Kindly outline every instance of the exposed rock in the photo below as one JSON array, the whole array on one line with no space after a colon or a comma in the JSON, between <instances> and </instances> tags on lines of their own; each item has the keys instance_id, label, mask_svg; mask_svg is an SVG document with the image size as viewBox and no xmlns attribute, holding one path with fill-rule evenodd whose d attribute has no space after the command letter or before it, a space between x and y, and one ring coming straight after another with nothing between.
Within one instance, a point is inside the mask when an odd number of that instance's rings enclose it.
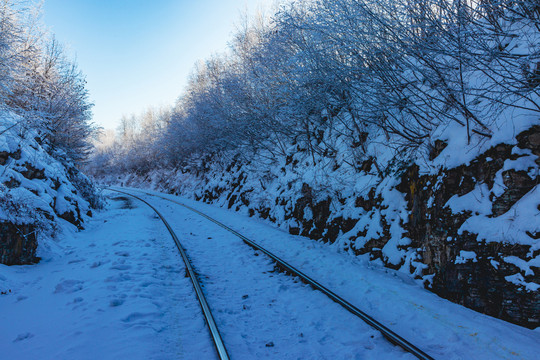
<instances>
[{"instance_id":1,"label":"exposed rock","mask_svg":"<svg viewBox=\"0 0 540 360\"><path fill-rule=\"evenodd\" d=\"M504 184L506 187L506 191L499 197L493 201L492 212L493 216L498 216L508 211L519 199L533 188L537 183L537 179L531 179L525 171L508 170L502 173Z\"/></svg>"},{"instance_id":2,"label":"exposed rock","mask_svg":"<svg viewBox=\"0 0 540 360\"><path fill-rule=\"evenodd\" d=\"M7 151L3 151L1 152L0 153L0 165L5 165L9 157L9 153Z\"/></svg>"},{"instance_id":3,"label":"exposed rock","mask_svg":"<svg viewBox=\"0 0 540 360\"><path fill-rule=\"evenodd\" d=\"M434 143L430 148L429 155L429 159L432 160L436 158L447 146L448 144L444 141L437 139Z\"/></svg>"},{"instance_id":4,"label":"exposed rock","mask_svg":"<svg viewBox=\"0 0 540 360\"><path fill-rule=\"evenodd\" d=\"M425 283L427 287L443 297L483 313L532 328L539 326L540 300L538 292L527 291L522 287L507 281L505 277L519 273L520 269L504 261L504 256L515 256L524 260L530 259L529 246L479 242L475 234L459 233L459 228L473 214L469 211L454 214L446 204L453 195L462 196L469 193L479 184L484 183L491 189L494 185L496 175L502 168L506 159L514 160L521 156L512 153L513 145L501 144L490 149L466 165L450 169L443 169L436 175L419 175L419 167L413 163L402 172L401 181L396 188L405 194L409 219L403 226L406 231L404 235L412 240L409 247L418 249L419 261L426 265L417 276L433 275L433 281ZM317 240L334 241L339 231L346 232L352 228L358 219L348 220L345 226L342 219L331 219L330 199L317 203L313 201L313 189L307 184L302 184L301 196L296 202L292 215L302 226L289 228L290 233L304 235ZM492 216L496 217L506 212L525 194L538 184L538 178L531 178L526 171L507 170L502 173L505 190L501 196L492 198ZM385 261L382 250L390 239L389 222L382 216L380 220L383 232L378 237L365 240L360 247L356 245L357 239L366 237L367 229L350 238L350 248L358 254L369 254L371 259L381 259L386 266L396 268L402 266ZM519 147L540 155L539 132L540 126L518 135ZM367 197L356 197L355 205L366 211L366 216L382 209L380 196L372 189ZM461 250L476 253L475 261L457 262ZM526 275L526 281L540 283L540 271L536 268L533 275ZM442 142L435 144L432 155L436 157L447 145ZM309 207L314 219L304 220L304 214ZM369 171L371 164L369 159L362 164L363 171ZM497 268L492 264L501 264Z\"/></svg>"},{"instance_id":5,"label":"exposed rock","mask_svg":"<svg viewBox=\"0 0 540 360\"><path fill-rule=\"evenodd\" d=\"M0 188L0 264L27 264L37 261L35 255L38 237L40 241L53 236L59 229L57 222L60 217L81 228L86 214L91 214L90 207L98 208L104 205L103 199L91 181L78 170L74 164L67 160L64 154L42 146L34 131L30 129L21 130L12 114L6 118L2 112L1 126L8 126L0 132Z\"/></svg>"},{"instance_id":6,"label":"exposed rock","mask_svg":"<svg viewBox=\"0 0 540 360\"><path fill-rule=\"evenodd\" d=\"M23 166L27 169L23 171L20 171L21 174L28 179L45 179L44 169L38 169L33 166L29 163L27 162Z\"/></svg>"},{"instance_id":7,"label":"exposed rock","mask_svg":"<svg viewBox=\"0 0 540 360\"><path fill-rule=\"evenodd\" d=\"M398 189L406 194L410 221L404 225L408 237L412 239L412 247L421 249L419 253L422 261L426 266L423 271L424 275L430 274L434 275L432 284L426 283L427 287L443 297L489 315L501 318L524 326L533 328L539 325L540 317L540 298L538 292L527 291L522 287L508 282L505 277L517 274L521 270L504 262L504 256L515 256L524 260L530 259L530 246L489 243L477 241L476 235L465 232L460 234L457 229L472 215L470 211L454 214L446 205L449 198L455 195L463 196L473 190L477 184L486 183L489 188L493 187L495 174L503 167L505 159L517 157L511 155L513 146L502 144L489 150L468 165L442 171L437 175L418 176L418 166L411 165L403 175ZM492 216L496 217L508 211L518 200L538 183L538 179L531 179L525 171L510 170L503 172L503 178L506 189L502 195L493 199ZM459 255L462 250L476 253L476 261L457 261ZM529 275L525 280L540 283L540 277L537 270L534 275ZM501 265L496 268L492 262ZM527 139L526 145L532 144Z\"/></svg>"},{"instance_id":8,"label":"exposed rock","mask_svg":"<svg viewBox=\"0 0 540 360\"><path fill-rule=\"evenodd\" d=\"M4 184L7 188L12 189L20 186L21 183L19 181L12 177L10 177L9 180L5 181Z\"/></svg>"},{"instance_id":9,"label":"exposed rock","mask_svg":"<svg viewBox=\"0 0 540 360\"><path fill-rule=\"evenodd\" d=\"M535 155L540 156L540 126L536 125L527 130L515 136L518 141L518 146L523 149L530 149Z\"/></svg>"},{"instance_id":10,"label":"exposed rock","mask_svg":"<svg viewBox=\"0 0 540 360\"><path fill-rule=\"evenodd\" d=\"M15 265L30 264L38 262L40 260L36 256L37 241L36 234L32 225L16 225L5 222L0 222L0 263L8 265Z\"/></svg>"}]
</instances>

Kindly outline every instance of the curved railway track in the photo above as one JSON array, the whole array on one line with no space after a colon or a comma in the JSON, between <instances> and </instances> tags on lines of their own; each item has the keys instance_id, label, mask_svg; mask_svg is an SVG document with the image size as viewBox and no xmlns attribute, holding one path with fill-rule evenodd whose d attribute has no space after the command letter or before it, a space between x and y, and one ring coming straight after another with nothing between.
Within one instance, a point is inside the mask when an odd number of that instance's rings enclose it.
<instances>
[{"instance_id":1,"label":"curved railway track","mask_svg":"<svg viewBox=\"0 0 540 360\"><path fill-rule=\"evenodd\" d=\"M218 355L221 360L228 360L229 356L221 336L199 282L195 273L192 265L185 251L178 238L168 223L159 211L149 203L143 199L137 196L127 192L115 189L109 188L109 190L124 194L132 197L148 205L160 218L166 227L174 241L178 249L185 264L187 273L191 280L193 286L207 325Z\"/></svg>"},{"instance_id":2,"label":"curved railway track","mask_svg":"<svg viewBox=\"0 0 540 360\"><path fill-rule=\"evenodd\" d=\"M283 269L287 272L299 278L305 283L320 291L326 295L331 299L381 333L386 339L422 360L434 360L431 356L372 317L318 282L261 246L233 229L206 214L178 201L159 195L150 193L137 189L132 189L147 195L157 197L172 202L185 208L203 217L235 235L252 248L262 252L269 257ZM144 200L130 193L123 191L111 189L134 197L142 201L154 209L165 223L172 235L172 230L157 210ZM186 263L186 267L189 262L177 238L174 234L173 237ZM217 332L217 328L210 315L213 325ZM196 278L194 274L192 278L195 284ZM218 345L216 342L216 348L220 353ZM223 345L223 350L226 356L225 348ZM210 323L206 318L210 328ZM219 333L217 333L220 341ZM202 298L204 298L201 291Z\"/></svg>"}]
</instances>

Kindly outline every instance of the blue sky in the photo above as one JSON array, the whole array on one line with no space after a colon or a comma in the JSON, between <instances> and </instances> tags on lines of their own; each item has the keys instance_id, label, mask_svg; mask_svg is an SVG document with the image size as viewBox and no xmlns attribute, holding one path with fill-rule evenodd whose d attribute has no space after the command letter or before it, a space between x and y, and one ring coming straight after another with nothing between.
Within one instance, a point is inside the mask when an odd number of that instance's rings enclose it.
<instances>
[{"instance_id":1,"label":"blue sky","mask_svg":"<svg viewBox=\"0 0 540 360\"><path fill-rule=\"evenodd\" d=\"M259 9L266 9L273 1L267 0L45 0L43 7L43 22L59 41L66 46L69 54L76 57L77 63L86 76L91 99L95 103L94 119L97 124L106 128L115 128L122 115L141 112L149 106L172 105L183 90L193 66L198 59L208 58L211 54L225 50L228 42L243 13L253 14Z\"/></svg>"}]
</instances>

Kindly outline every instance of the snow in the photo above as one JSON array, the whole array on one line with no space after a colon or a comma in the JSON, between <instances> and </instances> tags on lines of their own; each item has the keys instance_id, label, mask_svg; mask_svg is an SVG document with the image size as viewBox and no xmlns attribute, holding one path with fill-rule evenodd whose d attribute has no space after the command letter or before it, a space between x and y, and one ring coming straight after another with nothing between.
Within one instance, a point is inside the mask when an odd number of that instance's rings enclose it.
<instances>
[{"instance_id":1,"label":"snow","mask_svg":"<svg viewBox=\"0 0 540 360\"><path fill-rule=\"evenodd\" d=\"M468 145L466 133L463 126L455 122L450 122L436 128L431 134L431 138L445 141L447 145L437 157L431 161L426 161L418 155L416 162L420 167L421 173L437 174L440 168L450 169L463 165L467 165L479 155L490 148L500 144L517 144L516 135L540 123L538 116L534 114L530 114L525 111L520 112L509 109L504 112L494 119L495 123L492 126L493 133L490 139L472 136L470 143Z\"/></svg>"},{"instance_id":2,"label":"snow","mask_svg":"<svg viewBox=\"0 0 540 360\"><path fill-rule=\"evenodd\" d=\"M509 282L522 286L528 291L532 291L533 292L538 291L539 288L540 290L540 285L533 282L528 282L526 281L521 273L516 273L516 274L504 277Z\"/></svg>"},{"instance_id":3,"label":"snow","mask_svg":"<svg viewBox=\"0 0 540 360\"><path fill-rule=\"evenodd\" d=\"M397 183L396 179L388 178L382 181L380 188L382 189L383 205L386 205L386 208L380 211L382 216L384 216L390 225L390 238L389 240L382 249L383 254L391 264L397 265L401 263L407 251L401 249L400 246L405 246L410 244L410 239L403 237L404 230L401 224L408 222L408 218L407 205L405 199L405 195L397 190L390 184L384 184L390 181Z\"/></svg>"},{"instance_id":4,"label":"snow","mask_svg":"<svg viewBox=\"0 0 540 360\"><path fill-rule=\"evenodd\" d=\"M460 250L460 254L456 257L455 262L455 264L462 264L466 263L470 261L473 262L477 262L477 256L475 252L474 251L470 251Z\"/></svg>"},{"instance_id":5,"label":"snow","mask_svg":"<svg viewBox=\"0 0 540 360\"><path fill-rule=\"evenodd\" d=\"M436 128L431 137L445 141L447 145L442 151L429 165L419 160L418 164L424 164L425 167L421 167L422 172L436 174L440 167L453 168L463 164L467 164L475 158L482 150L486 150L489 146L484 139L477 138L473 138L474 144L467 144L467 136L463 126L455 122L450 122L441 127Z\"/></svg>"},{"instance_id":6,"label":"snow","mask_svg":"<svg viewBox=\"0 0 540 360\"><path fill-rule=\"evenodd\" d=\"M57 216L70 212L74 214L81 214L81 220L85 220L85 215L90 207L88 202L82 198L70 179L67 168L69 164L63 164L49 154L38 142L39 136L35 131L27 129L19 124L20 120L16 115L4 109L0 109L0 150L8 153L7 161L0 165L0 221L5 220L17 224L32 224L43 230L49 230L56 226ZM25 172L36 169L42 172L43 176L34 175L32 179L27 178ZM78 174L71 177L83 177Z\"/></svg>"},{"instance_id":7,"label":"snow","mask_svg":"<svg viewBox=\"0 0 540 360\"><path fill-rule=\"evenodd\" d=\"M532 275L534 275L534 271L530 268L533 267L540 268L540 255L539 255L534 258L528 261L526 261L518 257L514 256L508 256L503 258L503 260L507 263L513 264L514 265L521 269L520 270L524 272L525 276Z\"/></svg>"},{"instance_id":8,"label":"snow","mask_svg":"<svg viewBox=\"0 0 540 360\"><path fill-rule=\"evenodd\" d=\"M489 198L490 192L486 184L477 184L473 190L468 193L461 196L457 195L452 196L445 205L450 207L453 213L457 213L467 211L478 214L489 215L491 214L492 204Z\"/></svg>"},{"instance_id":9,"label":"snow","mask_svg":"<svg viewBox=\"0 0 540 360\"><path fill-rule=\"evenodd\" d=\"M89 223L87 231L77 233L66 227L57 241L43 241L37 250L43 258L39 264L31 266L0 266L0 291L8 293L0 296L0 345L3 359L159 359L186 358L195 353L202 358L212 358L214 350L206 334L205 325L189 279L185 277L181 261L168 232L148 207L126 208L126 202L115 200L107 211L99 214Z\"/></svg>"},{"instance_id":10,"label":"snow","mask_svg":"<svg viewBox=\"0 0 540 360\"><path fill-rule=\"evenodd\" d=\"M467 231L478 234L478 241L484 240L488 242L503 242L513 244L531 245L531 252L540 247L540 243L526 233L536 233L540 231L540 211L538 208L538 200L540 197L540 188L537 184L534 188L517 201L509 211L497 217L490 217L485 214L481 214L475 215L466 220L460 228L459 232Z\"/></svg>"}]
</instances>

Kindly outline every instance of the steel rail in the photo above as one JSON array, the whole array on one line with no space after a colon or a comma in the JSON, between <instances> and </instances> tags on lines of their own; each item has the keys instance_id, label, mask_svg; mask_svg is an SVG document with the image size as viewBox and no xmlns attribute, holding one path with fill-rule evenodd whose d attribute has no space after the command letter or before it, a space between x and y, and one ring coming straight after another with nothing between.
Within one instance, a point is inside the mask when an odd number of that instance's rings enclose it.
<instances>
[{"instance_id":1,"label":"steel rail","mask_svg":"<svg viewBox=\"0 0 540 360\"><path fill-rule=\"evenodd\" d=\"M141 192L147 195L158 197L180 205L218 225L238 237L251 247L262 252L272 259L283 268L302 279L305 282L322 292L335 302L339 304L347 310L358 317L377 330L387 339L392 343L398 346L422 360L435 360L432 357L369 315L307 275L248 238L231 228L207 215L206 214L180 202L155 194L149 193L145 191L137 189L132 189Z\"/></svg>"},{"instance_id":2,"label":"steel rail","mask_svg":"<svg viewBox=\"0 0 540 360\"><path fill-rule=\"evenodd\" d=\"M223 360L228 360L229 356L214 319L201 287L191 264L184 249L181 244L178 238L168 223L159 211L153 206L142 198L124 191L108 188L109 190L125 194L135 198L144 203L154 210L154 211L160 218L165 225L176 245L182 257L186 267L187 272L190 278L196 293L200 305L207 324L217 352L220 359Z\"/></svg>"}]
</instances>

